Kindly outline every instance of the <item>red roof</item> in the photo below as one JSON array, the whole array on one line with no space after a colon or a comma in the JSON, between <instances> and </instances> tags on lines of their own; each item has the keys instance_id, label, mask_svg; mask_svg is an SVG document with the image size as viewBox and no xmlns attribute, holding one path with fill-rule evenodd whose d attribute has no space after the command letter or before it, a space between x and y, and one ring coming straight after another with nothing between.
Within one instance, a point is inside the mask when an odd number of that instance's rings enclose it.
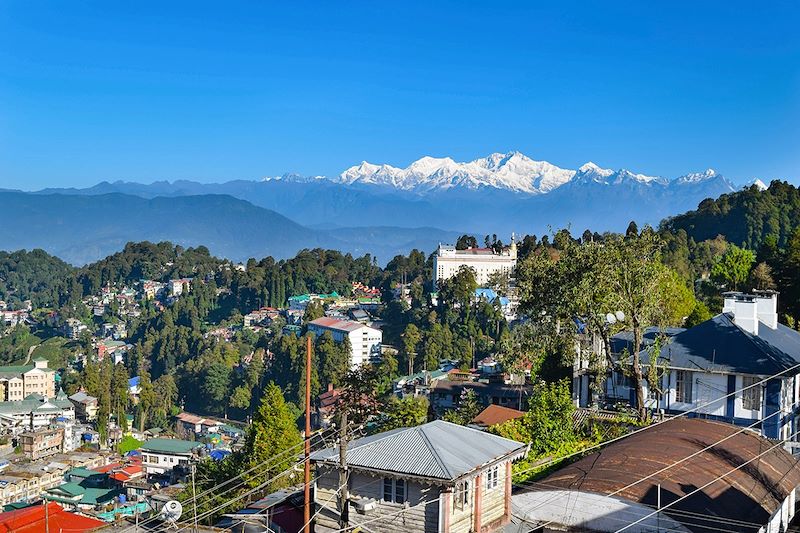
<instances>
[{"instance_id":1,"label":"red roof","mask_svg":"<svg viewBox=\"0 0 800 533\"><path fill-rule=\"evenodd\" d=\"M525 414L524 412L514 409L494 404L492 404L479 413L472 421L472 423L482 426L487 427L502 423L511 420L522 418Z\"/></svg>"},{"instance_id":2,"label":"red roof","mask_svg":"<svg viewBox=\"0 0 800 533\"><path fill-rule=\"evenodd\" d=\"M358 322L327 317L323 317L312 321L309 324L324 328L350 332L354 331L366 326Z\"/></svg>"},{"instance_id":3,"label":"red roof","mask_svg":"<svg viewBox=\"0 0 800 533\"><path fill-rule=\"evenodd\" d=\"M142 467L137 465L130 465L118 471L113 473L110 477L115 480L120 482L124 482L141 476L143 472Z\"/></svg>"},{"instance_id":4,"label":"red roof","mask_svg":"<svg viewBox=\"0 0 800 533\"><path fill-rule=\"evenodd\" d=\"M41 533L48 529L53 532L62 531L73 533L87 532L107 525L106 522L65 511L60 505L54 502L49 502L47 509L47 523L45 523L45 509L43 505L38 505L22 509L0 513L0 533Z\"/></svg>"},{"instance_id":5,"label":"red roof","mask_svg":"<svg viewBox=\"0 0 800 533\"><path fill-rule=\"evenodd\" d=\"M102 473L106 473L118 469L122 467L122 463L111 463L111 464L92 469L94 470L94 471Z\"/></svg>"}]
</instances>

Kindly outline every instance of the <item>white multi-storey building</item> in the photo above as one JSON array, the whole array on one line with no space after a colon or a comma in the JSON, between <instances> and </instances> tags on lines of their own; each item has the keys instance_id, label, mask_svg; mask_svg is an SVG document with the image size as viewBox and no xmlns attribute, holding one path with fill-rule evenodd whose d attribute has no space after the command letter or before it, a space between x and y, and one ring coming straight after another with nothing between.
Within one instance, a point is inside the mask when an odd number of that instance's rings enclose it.
<instances>
[{"instance_id":1,"label":"white multi-storey building","mask_svg":"<svg viewBox=\"0 0 800 533\"><path fill-rule=\"evenodd\" d=\"M433 276L434 284L438 284L439 281L448 279L456 274L463 267L469 267L474 271L478 285L485 286L489 281L490 276L498 271L508 275L512 275L517 263L517 250L516 243L513 238L509 247L498 253L489 248L473 248L458 250L452 245L440 245L434 258L434 269Z\"/></svg>"},{"instance_id":2,"label":"white multi-storey building","mask_svg":"<svg viewBox=\"0 0 800 533\"><path fill-rule=\"evenodd\" d=\"M339 343L344 342L345 337L349 339L351 347L351 367L356 368L365 363L380 361L382 338L382 331L358 322L325 317L310 321L307 329L319 336L329 331L332 335L334 342Z\"/></svg>"}]
</instances>

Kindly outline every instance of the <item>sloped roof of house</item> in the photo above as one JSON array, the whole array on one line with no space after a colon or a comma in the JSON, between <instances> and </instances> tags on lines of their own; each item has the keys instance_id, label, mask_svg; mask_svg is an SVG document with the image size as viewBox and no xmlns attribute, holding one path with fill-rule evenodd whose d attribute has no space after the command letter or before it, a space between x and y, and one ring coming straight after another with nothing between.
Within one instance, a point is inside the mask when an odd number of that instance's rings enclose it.
<instances>
[{"instance_id":1,"label":"sloped roof of house","mask_svg":"<svg viewBox=\"0 0 800 533\"><path fill-rule=\"evenodd\" d=\"M0 377L14 377L18 376L35 368L35 365L18 365L16 366L0 366Z\"/></svg>"},{"instance_id":2,"label":"sloped roof of house","mask_svg":"<svg viewBox=\"0 0 800 533\"><path fill-rule=\"evenodd\" d=\"M78 533L95 529L107 525L103 521L69 512L56 503L50 501L47 505L47 513L42 505L33 506L0 514L0 533L39 533L48 529L52 531L69 531L73 533ZM44 525L47 519L47 526Z\"/></svg>"},{"instance_id":3,"label":"sloped roof of house","mask_svg":"<svg viewBox=\"0 0 800 533\"><path fill-rule=\"evenodd\" d=\"M471 422L477 425L487 427L523 417L526 414L522 411L494 404L487 407L476 416Z\"/></svg>"},{"instance_id":4,"label":"sloped roof of house","mask_svg":"<svg viewBox=\"0 0 800 533\"><path fill-rule=\"evenodd\" d=\"M88 395L85 391L80 391L70 396L69 395L69 400L80 403L88 404L89 403L96 403L98 398Z\"/></svg>"},{"instance_id":5,"label":"sloped roof of house","mask_svg":"<svg viewBox=\"0 0 800 533\"><path fill-rule=\"evenodd\" d=\"M668 363L670 367L715 372L747 374L768 376L779 373L800 364L800 333L781 324L774 330L763 324L759 324L758 335L753 335L737 326L730 315L722 313L674 336L660 350L659 359ZM650 349L645 349L640 354L640 359L644 365L650 361Z\"/></svg>"},{"instance_id":6,"label":"sloped roof of house","mask_svg":"<svg viewBox=\"0 0 800 533\"><path fill-rule=\"evenodd\" d=\"M324 328L348 332L355 331L362 328L368 327L363 324L358 322L327 317L323 317L312 321L308 324Z\"/></svg>"},{"instance_id":7,"label":"sloped roof of house","mask_svg":"<svg viewBox=\"0 0 800 533\"><path fill-rule=\"evenodd\" d=\"M482 466L507 456L514 456L524 453L527 448L525 444L474 429L440 420L436 420L423 425L409 428L401 428L355 440L349 443L347 454L348 465L357 468L417 476L447 481L452 481ZM311 454L312 460L318 462L338 462L338 448L330 448Z\"/></svg>"},{"instance_id":8,"label":"sloped roof of house","mask_svg":"<svg viewBox=\"0 0 800 533\"><path fill-rule=\"evenodd\" d=\"M188 453L196 448L204 446L202 443L177 439L154 438L146 441L140 448L141 450L159 453Z\"/></svg>"},{"instance_id":9,"label":"sloped roof of house","mask_svg":"<svg viewBox=\"0 0 800 533\"><path fill-rule=\"evenodd\" d=\"M633 502L656 506L659 486L663 502L671 502L715 480L713 484L675 504L675 521L682 522L681 512L698 513L709 518L703 528L698 520L691 520L699 531L707 531L717 525L713 518L721 516L734 520L764 524L794 488L800 485L800 462L781 447L751 431L742 431L738 426L701 419L676 418L618 441L555 472L543 480L541 485L550 488L604 494L620 491L616 496ZM655 473L696 453L700 453L660 473ZM635 484L650 474L654 476ZM756 461L743 466L760 455Z\"/></svg>"}]
</instances>

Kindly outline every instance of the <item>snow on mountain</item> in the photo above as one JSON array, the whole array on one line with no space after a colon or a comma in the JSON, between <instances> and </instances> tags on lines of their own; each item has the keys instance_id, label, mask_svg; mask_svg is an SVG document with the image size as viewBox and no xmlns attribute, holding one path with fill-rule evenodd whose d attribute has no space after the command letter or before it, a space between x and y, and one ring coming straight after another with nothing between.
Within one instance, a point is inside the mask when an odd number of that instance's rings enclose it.
<instances>
[{"instance_id":1,"label":"snow on mountain","mask_svg":"<svg viewBox=\"0 0 800 533\"><path fill-rule=\"evenodd\" d=\"M305 176L300 174L294 173L286 173L280 176L269 176L265 177L260 180L265 182L276 181L281 181L301 183L309 183L313 182L328 179L324 176Z\"/></svg>"},{"instance_id":2,"label":"snow on mountain","mask_svg":"<svg viewBox=\"0 0 800 533\"><path fill-rule=\"evenodd\" d=\"M743 188L745 189L750 187L754 185L760 190L763 191L767 189L768 189L768 185L767 185L760 179L756 178L752 180L751 180L744 185Z\"/></svg>"},{"instance_id":3,"label":"snow on mountain","mask_svg":"<svg viewBox=\"0 0 800 533\"><path fill-rule=\"evenodd\" d=\"M404 169L383 165L379 166L363 162L359 165L351 167L340 174L337 181L346 184L360 183L390 186L408 191L422 192L458 188L477 189L483 187L487 187L531 194L545 193L564 184L571 179L576 171L563 169L544 161L535 161L518 152L511 152L506 154L495 153L483 158L468 162L457 162L450 158L436 158L427 156L415 161Z\"/></svg>"},{"instance_id":4,"label":"snow on mountain","mask_svg":"<svg viewBox=\"0 0 800 533\"><path fill-rule=\"evenodd\" d=\"M506 153L494 153L485 157L466 162L458 162L448 157L441 158L426 156L415 161L403 169L386 164L378 165L364 161L347 169L334 178L325 178L321 176L305 177L289 174L273 178L264 178L265 181L279 180L306 183L324 179L345 185L362 185L377 186L420 194L432 192L463 189L470 190L493 189L527 195L539 195L548 193L568 184L571 188L583 185L606 186L623 186L639 189L666 187L675 188L691 187L713 191L719 189L728 192L735 190L729 181L712 169L687 174L672 180L666 178L637 173L626 169L613 170L601 167L590 161L575 170L561 168L546 161L536 161L517 151ZM759 188L765 185L759 180Z\"/></svg>"},{"instance_id":5,"label":"snow on mountain","mask_svg":"<svg viewBox=\"0 0 800 533\"><path fill-rule=\"evenodd\" d=\"M676 182L680 184L693 183L698 183L712 179L718 177L719 175L715 170L710 168L702 172L696 172L687 174L678 178L677 178Z\"/></svg>"}]
</instances>

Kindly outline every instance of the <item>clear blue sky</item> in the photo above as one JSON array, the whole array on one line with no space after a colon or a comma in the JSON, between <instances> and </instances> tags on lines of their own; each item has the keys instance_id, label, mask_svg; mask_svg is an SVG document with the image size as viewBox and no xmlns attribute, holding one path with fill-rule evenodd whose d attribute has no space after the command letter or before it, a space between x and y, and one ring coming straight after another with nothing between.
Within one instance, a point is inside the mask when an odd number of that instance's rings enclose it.
<instances>
[{"instance_id":1,"label":"clear blue sky","mask_svg":"<svg viewBox=\"0 0 800 533\"><path fill-rule=\"evenodd\" d=\"M86 186L102 180L251 179L292 171L308 174L334 174L362 160L403 166L424 154L468 160L496 151L517 150L571 169L590 159L601 165L673 177L684 172L713 167L739 182L752 177L800 179L800 4L796 2L551 2L548 6L535 2L389 2L114 2L49 2L4 0L0 5L0 187Z\"/></svg>"}]
</instances>

